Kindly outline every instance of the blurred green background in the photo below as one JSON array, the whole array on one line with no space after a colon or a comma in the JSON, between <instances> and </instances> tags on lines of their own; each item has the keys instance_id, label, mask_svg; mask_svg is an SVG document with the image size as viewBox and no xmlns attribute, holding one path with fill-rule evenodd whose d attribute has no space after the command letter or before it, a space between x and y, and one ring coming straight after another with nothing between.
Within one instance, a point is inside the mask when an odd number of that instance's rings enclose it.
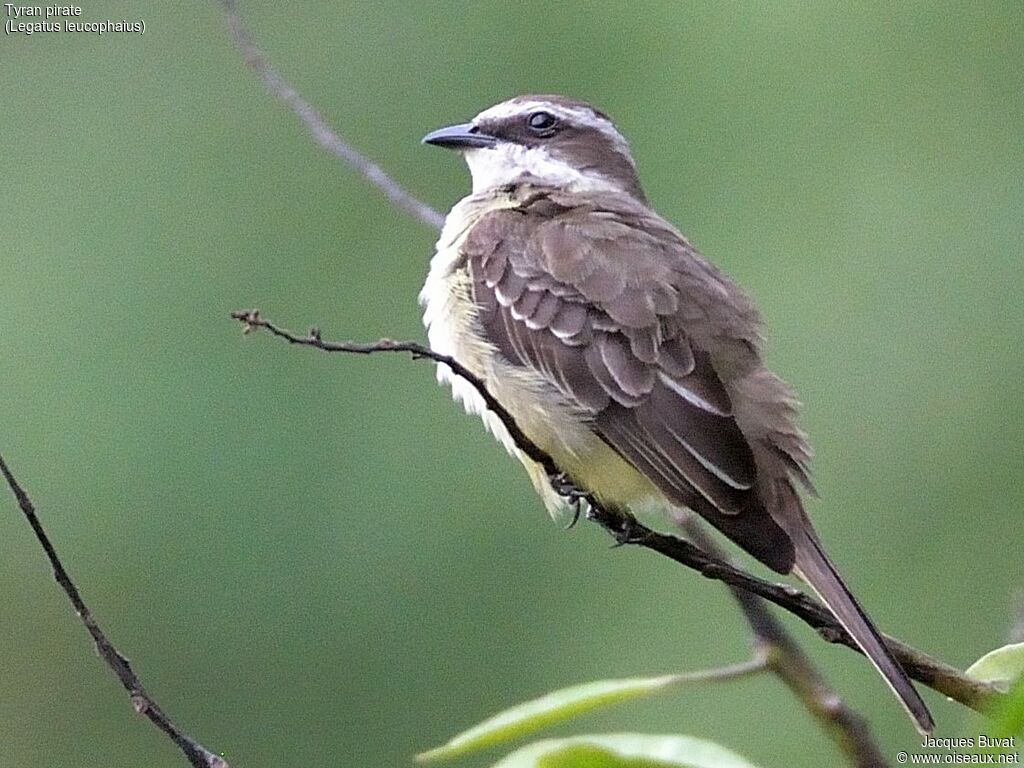
<instances>
[{"instance_id":1,"label":"blurred green background","mask_svg":"<svg viewBox=\"0 0 1024 768\"><path fill-rule=\"evenodd\" d=\"M331 338L423 337L416 300L435 238L313 144L293 116L270 99L231 46L216 4L148 2L84 4L83 19L146 19L146 35L38 35L0 40L2 271L0 289L0 450L28 489L91 607L160 701L185 728L241 766L395 766L494 711L559 686L599 678L692 669L740 661L748 654L745 627L724 589L643 551L609 549L607 536L586 523L564 533L548 520L521 470L434 382L431 368L396 358L338 358L240 334L228 311L251 306L300 331L315 323ZM599 103L630 137L651 201L756 297L770 325L770 361L801 393L822 499L811 511L829 549L881 627L959 666L1005 642L1021 585L1024 494L1024 12L1019 1L975 3L432 3L268 2L242 2L249 25L276 65L343 135L434 206L445 210L469 188L458 157L419 145L422 134L519 92L563 92ZM51 579L38 546L6 492L0 512L0 752L8 766L181 766L182 757L130 707ZM577 721L555 733L621 730L685 733L715 739L766 766L824 766L840 760L816 725L775 679L764 677L663 696ZM867 714L888 756L918 743L914 731L869 665L791 624L845 698ZM942 735L969 734L978 726L958 707L927 691ZM459 763L488 766L501 751Z\"/></svg>"}]
</instances>

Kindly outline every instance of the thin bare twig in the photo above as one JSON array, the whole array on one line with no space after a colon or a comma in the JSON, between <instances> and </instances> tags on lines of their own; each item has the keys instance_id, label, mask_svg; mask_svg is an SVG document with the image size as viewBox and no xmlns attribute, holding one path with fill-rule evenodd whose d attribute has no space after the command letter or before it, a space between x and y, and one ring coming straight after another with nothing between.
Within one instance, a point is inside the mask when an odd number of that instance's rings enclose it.
<instances>
[{"instance_id":1,"label":"thin bare twig","mask_svg":"<svg viewBox=\"0 0 1024 768\"><path fill-rule=\"evenodd\" d=\"M607 510L592 496L568 483L551 457L525 435L505 408L491 395L483 381L451 357L437 353L416 342L386 340L370 343L325 341L316 328L306 336L299 336L261 317L257 310L239 310L231 313L232 318L241 322L247 331L264 330L290 343L329 352L368 354L380 352L402 352L410 354L416 359L429 359L446 366L473 386L487 406L504 425L519 450L544 468L556 489L563 493L587 501L589 508L586 517L598 523L621 544L634 544L667 557L710 578L759 596L796 616L813 628L828 642L841 644L861 652L854 641L824 606L795 587L765 581L736 568L729 563L677 537L655 531L628 517ZM889 648L911 677L970 708L985 711L1005 696L992 686L970 679L960 671L896 639L884 636Z\"/></svg>"},{"instance_id":2,"label":"thin bare twig","mask_svg":"<svg viewBox=\"0 0 1024 768\"><path fill-rule=\"evenodd\" d=\"M236 312L233 317L246 323L247 330L262 328L290 342L329 351L368 354L381 351L397 351L435 360L471 383L509 431L520 450L545 467L557 489L591 502L589 516L622 542L644 546L727 584L742 608L754 635L755 664L762 653L769 668L786 684L819 721L851 762L860 768L880 768L886 764L863 718L843 703L761 600L771 601L803 619L825 639L860 651L827 610L794 588L762 581L734 568L696 521L690 518L691 536L700 547L648 530L634 521L606 512L582 491L572 488L550 460L520 430L479 379L452 358L436 354L416 343L385 340L372 344L324 342L317 331L302 339L265 321L254 312ZM268 63L243 26L233 0L219 0L227 13L229 29L248 63L275 96L290 106L320 144L364 175L367 181L380 189L400 210L439 230L444 217L408 193L330 130L316 111L295 92ZM1001 694L993 688L966 678L960 672L892 638L887 638L891 648L913 677L973 709L987 709Z\"/></svg>"},{"instance_id":3,"label":"thin bare twig","mask_svg":"<svg viewBox=\"0 0 1024 768\"><path fill-rule=\"evenodd\" d=\"M368 183L380 190L395 207L434 229L440 229L444 221L444 216L421 201L406 190L378 166L337 135L314 107L301 96L272 66L263 52L254 42L238 12L235 0L218 0L224 11L230 34L246 63L260 78L269 92L288 107L303 123L320 146L361 174Z\"/></svg>"},{"instance_id":4,"label":"thin bare twig","mask_svg":"<svg viewBox=\"0 0 1024 768\"><path fill-rule=\"evenodd\" d=\"M851 764L863 768L885 768L888 764L871 732L866 719L846 704L830 685L793 638L771 614L763 603L752 595L736 590L737 598L745 607L748 614L752 610L762 615L761 624L755 635L755 644L767 646L768 667L804 705Z\"/></svg>"},{"instance_id":5,"label":"thin bare twig","mask_svg":"<svg viewBox=\"0 0 1024 768\"><path fill-rule=\"evenodd\" d=\"M758 615L761 621L751 623L756 643L765 647L764 659L772 658L772 670L786 682L818 718L824 722L831 735L860 768L878 768L885 765L863 719L847 707L833 694L796 645L760 602L736 587L731 588L749 616ZM308 104L299 98L296 93L269 64L242 23L233 0L222 0L233 37L250 67L260 75L269 90L292 108L318 141L332 151L345 162L352 163L360 171L368 165L366 159L340 139ZM367 181L378 186L402 210L437 228L443 224L443 216L409 195L381 172L372 176L363 172ZM464 369L456 372L464 376L469 372ZM476 386L479 391L486 393L486 387ZM411 353L419 354L418 350L404 348ZM449 360L444 363L451 366L457 361ZM372 350L352 350L368 353ZM378 180L385 179L383 187ZM378 173L379 168L370 164Z\"/></svg>"},{"instance_id":6,"label":"thin bare twig","mask_svg":"<svg viewBox=\"0 0 1024 768\"><path fill-rule=\"evenodd\" d=\"M793 640L759 600L750 593L734 586L730 588L748 619L754 636L755 648L764 647L766 660L771 658L771 670L789 686L818 720L851 761L860 768L884 768L885 762L862 717L842 703ZM343 161L351 164L364 175L368 182L377 186L402 210L439 229L443 223L443 216L408 194L329 129L320 117L276 72L256 45L241 21L233 0L221 0L234 39L250 67L260 75L269 90L292 108L318 141L336 154ZM705 549L715 546L691 515L690 532ZM420 349L394 344L391 349L421 355ZM453 367L454 360L445 360L445 364L465 378L468 371ZM482 382L471 381L486 399L488 393ZM367 353L378 350L350 348L351 352ZM376 170L373 176L362 171L367 165ZM271 325L266 329L275 332Z\"/></svg>"},{"instance_id":7,"label":"thin bare twig","mask_svg":"<svg viewBox=\"0 0 1024 768\"><path fill-rule=\"evenodd\" d=\"M761 648L755 648L751 659L727 666L682 673L673 676L674 682L682 684L730 681L747 677L761 673L769 669L769 657Z\"/></svg>"},{"instance_id":8,"label":"thin bare twig","mask_svg":"<svg viewBox=\"0 0 1024 768\"><path fill-rule=\"evenodd\" d=\"M755 654L761 654L766 660L767 668L785 684L822 726L826 733L851 764L860 768L886 768L888 764L872 735L866 720L858 713L846 705L795 641L760 598L737 587L729 587L751 629ZM693 514L688 514L679 523L691 540L703 550L728 561L727 556L709 535Z\"/></svg>"},{"instance_id":9,"label":"thin bare twig","mask_svg":"<svg viewBox=\"0 0 1024 768\"><path fill-rule=\"evenodd\" d=\"M106 637L83 600L77 587L68 574L41 523L31 500L10 471L2 456L0 456L0 471L14 495L20 508L45 552L53 571L55 579L66 595L90 635L101 658L115 674L123 687L129 694L131 703L136 712L144 715L176 744L195 768L227 768L227 761L207 749L178 728L145 689L127 659Z\"/></svg>"}]
</instances>

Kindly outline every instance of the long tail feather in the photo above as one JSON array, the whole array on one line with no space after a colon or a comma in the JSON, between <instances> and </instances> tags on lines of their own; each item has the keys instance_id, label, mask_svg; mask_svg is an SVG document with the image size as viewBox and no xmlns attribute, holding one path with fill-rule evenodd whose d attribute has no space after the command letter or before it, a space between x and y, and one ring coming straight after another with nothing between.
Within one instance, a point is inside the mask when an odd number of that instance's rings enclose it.
<instances>
[{"instance_id":1,"label":"long tail feather","mask_svg":"<svg viewBox=\"0 0 1024 768\"><path fill-rule=\"evenodd\" d=\"M796 560L793 572L809 584L827 606L884 678L910 716L918 730L923 734L930 734L934 729L934 721L926 706L903 669L891 654L871 620L855 599L820 546L812 532L807 531L796 547Z\"/></svg>"}]
</instances>

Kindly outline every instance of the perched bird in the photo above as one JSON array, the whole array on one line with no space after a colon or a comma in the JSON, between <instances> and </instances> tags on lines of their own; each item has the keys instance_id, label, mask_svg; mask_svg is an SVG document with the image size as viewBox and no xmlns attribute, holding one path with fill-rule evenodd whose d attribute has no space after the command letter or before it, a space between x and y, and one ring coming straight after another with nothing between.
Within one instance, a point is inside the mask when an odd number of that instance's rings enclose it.
<instances>
[{"instance_id":1,"label":"perched bird","mask_svg":"<svg viewBox=\"0 0 1024 768\"><path fill-rule=\"evenodd\" d=\"M574 485L594 495L603 505L626 514L644 507L693 510L765 565L780 573L795 573L813 588L885 678L921 732L932 732L933 722L927 708L826 555L804 511L799 488L811 489L808 477L809 445L797 425L793 392L762 361L759 316L749 297L648 205L626 140L605 114L586 103L559 96L520 96L486 109L469 122L435 130L422 141L462 152L472 174L472 190L448 215L420 297L431 348L458 360L483 381L527 436L549 454ZM525 466L552 515L565 505L542 468L517 449L503 424L487 410L475 388L441 368L438 375Z\"/></svg>"}]
</instances>

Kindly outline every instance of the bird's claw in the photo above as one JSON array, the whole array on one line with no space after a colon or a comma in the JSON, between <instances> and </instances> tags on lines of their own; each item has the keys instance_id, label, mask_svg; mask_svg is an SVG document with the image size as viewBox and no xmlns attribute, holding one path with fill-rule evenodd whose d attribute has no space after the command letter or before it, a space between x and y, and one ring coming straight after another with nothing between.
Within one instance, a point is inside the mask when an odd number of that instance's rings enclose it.
<instances>
[{"instance_id":1,"label":"bird's claw","mask_svg":"<svg viewBox=\"0 0 1024 768\"><path fill-rule=\"evenodd\" d=\"M565 527L569 530L577 524L581 516L584 504L589 503L588 494L574 484L565 473L559 473L550 478L551 485L555 492L564 499L572 510L572 518Z\"/></svg>"}]
</instances>

